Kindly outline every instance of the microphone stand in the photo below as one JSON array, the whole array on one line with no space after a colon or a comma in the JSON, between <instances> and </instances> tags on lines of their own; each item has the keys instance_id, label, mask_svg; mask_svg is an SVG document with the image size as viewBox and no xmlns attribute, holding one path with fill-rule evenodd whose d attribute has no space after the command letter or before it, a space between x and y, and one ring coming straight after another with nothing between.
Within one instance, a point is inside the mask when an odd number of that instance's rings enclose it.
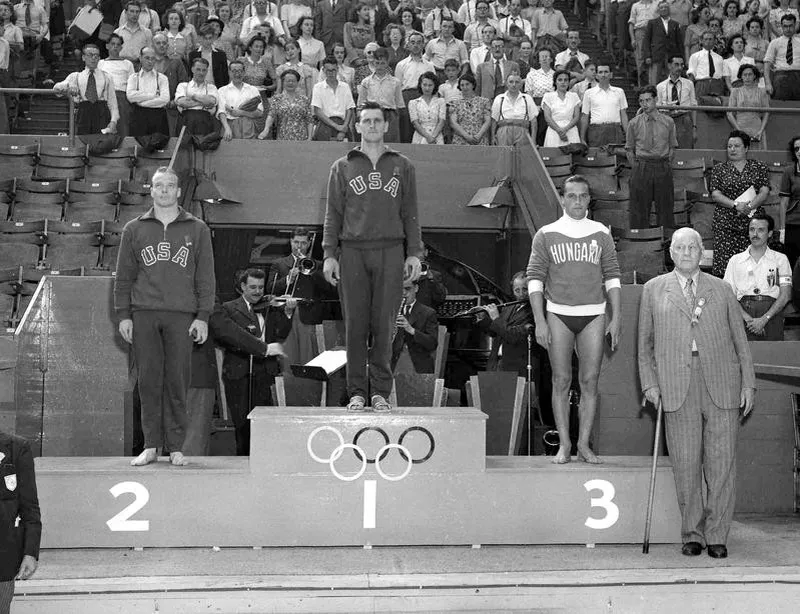
<instances>
[{"instance_id":1,"label":"microphone stand","mask_svg":"<svg viewBox=\"0 0 800 614\"><path fill-rule=\"evenodd\" d=\"M532 373L532 327L528 327L527 332L527 415L527 432L528 456L532 456L533 452L531 448L531 421L532 395L531 391Z\"/></svg>"}]
</instances>

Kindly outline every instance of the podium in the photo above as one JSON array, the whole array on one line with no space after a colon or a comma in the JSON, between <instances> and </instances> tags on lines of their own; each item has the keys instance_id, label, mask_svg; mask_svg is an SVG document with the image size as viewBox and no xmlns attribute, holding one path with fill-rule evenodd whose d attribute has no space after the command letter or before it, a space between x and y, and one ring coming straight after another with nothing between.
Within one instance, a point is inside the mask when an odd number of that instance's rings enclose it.
<instances>
[{"instance_id":1,"label":"podium","mask_svg":"<svg viewBox=\"0 0 800 614\"><path fill-rule=\"evenodd\" d=\"M44 530L43 545L49 548L102 547L300 546L638 543L642 539L649 482L649 457L605 457L603 466L576 462L553 466L550 457L485 457L485 414L473 408L399 408L388 414L354 413L338 408L257 407L252 412L251 458L208 457L192 458L189 467L173 467L164 461L140 468L131 467L127 458L36 458ZM672 471L667 459L660 459L651 543L680 543L680 523Z\"/></svg>"}]
</instances>

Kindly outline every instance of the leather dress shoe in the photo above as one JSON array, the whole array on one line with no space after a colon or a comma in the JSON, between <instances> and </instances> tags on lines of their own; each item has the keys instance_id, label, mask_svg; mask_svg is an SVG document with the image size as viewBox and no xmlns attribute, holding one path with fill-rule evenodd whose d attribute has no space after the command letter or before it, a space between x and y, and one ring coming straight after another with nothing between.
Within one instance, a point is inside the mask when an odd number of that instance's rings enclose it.
<instances>
[{"instance_id":1,"label":"leather dress shoe","mask_svg":"<svg viewBox=\"0 0 800 614\"><path fill-rule=\"evenodd\" d=\"M710 557L719 559L723 558L727 558L728 554L726 545L708 545L708 554Z\"/></svg>"},{"instance_id":2,"label":"leather dress shoe","mask_svg":"<svg viewBox=\"0 0 800 614\"><path fill-rule=\"evenodd\" d=\"M697 556L701 554L703 547L699 542L693 541L684 543L681 551L683 555L690 556Z\"/></svg>"}]
</instances>

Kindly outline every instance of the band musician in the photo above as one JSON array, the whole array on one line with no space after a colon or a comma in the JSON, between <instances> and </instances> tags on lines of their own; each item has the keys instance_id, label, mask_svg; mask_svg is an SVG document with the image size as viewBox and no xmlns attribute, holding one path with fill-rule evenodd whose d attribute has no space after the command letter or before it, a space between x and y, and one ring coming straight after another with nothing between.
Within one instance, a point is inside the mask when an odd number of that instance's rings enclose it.
<instances>
[{"instance_id":1,"label":"band musician","mask_svg":"<svg viewBox=\"0 0 800 614\"><path fill-rule=\"evenodd\" d=\"M428 260L429 252L427 245L423 245L422 271L418 281L418 290L416 300L429 307L436 309L445 302L447 294L447 288L443 280L443 276L441 272L434 269L430 264Z\"/></svg>"},{"instance_id":2,"label":"band musician","mask_svg":"<svg viewBox=\"0 0 800 614\"><path fill-rule=\"evenodd\" d=\"M292 317L291 330L283 345L288 364L305 364L318 354L315 338L315 326L325 319L326 311L323 299L335 296L335 290L325 279L322 273L322 262L310 258L313 238L309 230L297 227L292 232L291 243L291 254L274 261L270 278L275 278L275 295L290 295L298 300L298 306Z\"/></svg>"},{"instance_id":3,"label":"band musician","mask_svg":"<svg viewBox=\"0 0 800 614\"><path fill-rule=\"evenodd\" d=\"M275 375L281 373L278 357L284 353L280 343L289 333L294 302L286 301L286 306L274 306L260 301L264 297L265 277L264 270L251 268L243 272L238 280L242 296L223 304L223 309L231 320L267 345L266 356L255 356L230 348L226 351L223 366L223 378L227 401L235 431L237 456L249 456L250 426L247 416L253 407L272 404L271 387Z\"/></svg>"},{"instance_id":4,"label":"band musician","mask_svg":"<svg viewBox=\"0 0 800 614\"><path fill-rule=\"evenodd\" d=\"M438 344L438 321L436 313L433 309L421 303L417 298L419 287L418 281L406 281L403 286L403 299L396 321L397 328L392 344L392 360L391 365L393 373L404 348L406 347L415 373L435 373L435 354Z\"/></svg>"}]
</instances>

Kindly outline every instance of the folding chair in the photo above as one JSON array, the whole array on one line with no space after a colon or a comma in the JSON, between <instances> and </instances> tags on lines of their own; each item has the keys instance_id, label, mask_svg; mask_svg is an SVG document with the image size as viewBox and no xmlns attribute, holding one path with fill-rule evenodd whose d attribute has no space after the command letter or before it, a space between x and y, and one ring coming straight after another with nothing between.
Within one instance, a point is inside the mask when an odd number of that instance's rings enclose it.
<instances>
[{"instance_id":1,"label":"folding chair","mask_svg":"<svg viewBox=\"0 0 800 614\"><path fill-rule=\"evenodd\" d=\"M436 377L436 374L403 373L395 373L392 388L389 398L389 403L396 407L441 407L445 405L445 394L444 379Z\"/></svg>"},{"instance_id":2,"label":"folding chair","mask_svg":"<svg viewBox=\"0 0 800 614\"><path fill-rule=\"evenodd\" d=\"M83 178L88 154L88 145L77 147L43 147L40 143L35 174L36 178L50 180L71 178L72 179Z\"/></svg>"},{"instance_id":3,"label":"folding chair","mask_svg":"<svg viewBox=\"0 0 800 614\"><path fill-rule=\"evenodd\" d=\"M0 179L0 221L4 221L8 219L13 199L13 191L15 182L14 178Z\"/></svg>"},{"instance_id":4,"label":"folding chair","mask_svg":"<svg viewBox=\"0 0 800 614\"><path fill-rule=\"evenodd\" d=\"M548 174L561 176L565 173L571 173L573 166L572 154L561 154L555 155L543 154L540 149L540 156L548 172Z\"/></svg>"},{"instance_id":5,"label":"folding chair","mask_svg":"<svg viewBox=\"0 0 800 614\"><path fill-rule=\"evenodd\" d=\"M81 267L89 269L97 267L99 260L99 248L102 238L102 222L53 222L46 220L46 240L43 259L47 267L53 270Z\"/></svg>"},{"instance_id":6,"label":"folding chair","mask_svg":"<svg viewBox=\"0 0 800 614\"><path fill-rule=\"evenodd\" d=\"M705 246L709 249L713 247L713 216L715 205L714 201L710 194L704 191L700 191L686 190L685 195L686 201L691 203L691 219L692 227L702 236Z\"/></svg>"},{"instance_id":7,"label":"folding chair","mask_svg":"<svg viewBox=\"0 0 800 614\"><path fill-rule=\"evenodd\" d=\"M0 222L0 269L20 266L37 267L40 262L40 248L43 244L45 239L45 220L28 222L12 221Z\"/></svg>"},{"instance_id":8,"label":"folding chair","mask_svg":"<svg viewBox=\"0 0 800 614\"><path fill-rule=\"evenodd\" d=\"M622 276L622 283L643 283L666 271L664 260L664 231L662 227L644 229L631 229L623 232L617 244L617 256Z\"/></svg>"},{"instance_id":9,"label":"folding chair","mask_svg":"<svg viewBox=\"0 0 800 614\"><path fill-rule=\"evenodd\" d=\"M90 154L88 160L85 177L87 181L94 180L121 180L126 181L130 180L136 154L135 147L122 147L101 155Z\"/></svg>"},{"instance_id":10,"label":"folding chair","mask_svg":"<svg viewBox=\"0 0 800 614\"><path fill-rule=\"evenodd\" d=\"M20 144L0 145L0 173L3 178L16 177L31 177L36 163L36 156L38 149L38 143Z\"/></svg>"},{"instance_id":11,"label":"folding chair","mask_svg":"<svg viewBox=\"0 0 800 614\"><path fill-rule=\"evenodd\" d=\"M628 190L609 190L593 192L592 194L591 213L592 219L610 227L618 228L626 230L630 228L630 198Z\"/></svg>"},{"instance_id":12,"label":"folding chair","mask_svg":"<svg viewBox=\"0 0 800 614\"><path fill-rule=\"evenodd\" d=\"M693 159L683 160L677 159L672 162L673 182L675 189L684 189L696 191L706 191L706 185L705 179L706 169L705 158L695 158Z\"/></svg>"},{"instance_id":13,"label":"folding chair","mask_svg":"<svg viewBox=\"0 0 800 614\"><path fill-rule=\"evenodd\" d=\"M786 167L783 162L778 161L774 161L769 163L768 162L770 184L771 188L770 192L777 195L779 193L783 175Z\"/></svg>"},{"instance_id":14,"label":"folding chair","mask_svg":"<svg viewBox=\"0 0 800 614\"><path fill-rule=\"evenodd\" d=\"M177 140L170 142L168 149L149 152L144 152L137 148L133 171L132 175L134 180L145 183L149 183L155 171L162 166L167 166L172 155L173 151L172 146L178 147Z\"/></svg>"},{"instance_id":15,"label":"folding chair","mask_svg":"<svg viewBox=\"0 0 800 614\"><path fill-rule=\"evenodd\" d=\"M67 203L65 207L65 220L70 221L85 222L102 220L115 221L117 213L117 202L122 181L68 181L67 190Z\"/></svg>"},{"instance_id":16,"label":"folding chair","mask_svg":"<svg viewBox=\"0 0 800 614\"><path fill-rule=\"evenodd\" d=\"M125 223L148 211L151 206L150 194L151 188L149 182L142 182L132 181L130 182L122 182L119 198L119 205L117 214L119 222Z\"/></svg>"},{"instance_id":17,"label":"folding chair","mask_svg":"<svg viewBox=\"0 0 800 614\"><path fill-rule=\"evenodd\" d=\"M486 455L512 455L518 452L522 444L523 405L526 383L525 378L520 377L514 372L481 372L471 377L466 386L468 404L487 414L488 418L486 425Z\"/></svg>"},{"instance_id":18,"label":"folding chair","mask_svg":"<svg viewBox=\"0 0 800 614\"><path fill-rule=\"evenodd\" d=\"M121 223L103 220L101 223L101 234L102 238L100 242L99 249L98 268L105 271L114 271L116 267L117 258L121 235L124 225Z\"/></svg>"},{"instance_id":19,"label":"folding chair","mask_svg":"<svg viewBox=\"0 0 800 614\"><path fill-rule=\"evenodd\" d=\"M63 215L63 203L65 198L66 180L43 181L32 179L21 178L16 180L14 187L14 202L11 215L12 220L21 222L45 219L61 220Z\"/></svg>"}]
</instances>

